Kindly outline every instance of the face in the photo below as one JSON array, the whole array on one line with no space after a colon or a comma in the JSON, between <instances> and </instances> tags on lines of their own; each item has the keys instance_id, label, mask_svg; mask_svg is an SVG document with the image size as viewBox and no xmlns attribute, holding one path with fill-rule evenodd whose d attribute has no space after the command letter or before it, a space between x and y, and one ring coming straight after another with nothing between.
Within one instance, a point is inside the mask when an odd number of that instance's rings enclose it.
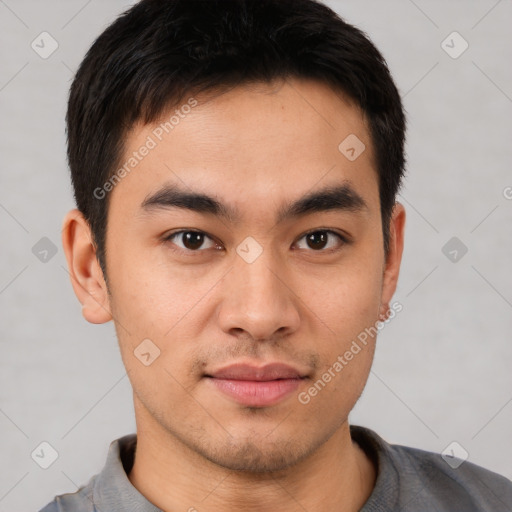
<instances>
[{"instance_id":1,"label":"face","mask_svg":"<svg viewBox=\"0 0 512 512\"><path fill-rule=\"evenodd\" d=\"M365 344L356 341L362 332L378 323L381 303L391 300L397 275L387 278L381 224L378 183L368 126L360 110L326 86L312 81L294 80L285 83L242 87L211 97L196 97L190 108L177 106L152 125L134 127L126 140L125 163L137 152L137 164L111 190L106 247L109 305L115 323L123 360L133 387L138 427L149 429L226 468L259 471L283 469L311 454L343 427L365 384L373 356L375 339L368 335ZM176 117L167 132L161 126L175 113ZM338 148L349 135L352 144Z\"/></svg>"}]
</instances>

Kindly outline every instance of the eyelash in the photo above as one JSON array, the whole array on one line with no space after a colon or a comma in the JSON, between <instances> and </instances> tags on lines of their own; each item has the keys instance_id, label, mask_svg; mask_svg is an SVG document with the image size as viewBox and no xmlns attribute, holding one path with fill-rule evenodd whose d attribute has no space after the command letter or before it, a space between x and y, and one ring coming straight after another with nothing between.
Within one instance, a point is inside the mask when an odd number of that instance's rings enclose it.
<instances>
[{"instance_id":1,"label":"eyelash","mask_svg":"<svg viewBox=\"0 0 512 512\"><path fill-rule=\"evenodd\" d=\"M219 246L214 238L209 235L206 232L198 230L188 229L174 232L164 237L162 241L165 243L170 242L175 246L171 248L173 251L187 254L200 253L209 249L200 249L194 250L178 247L171 241L176 237L188 233L198 233L203 235ZM342 247L351 243L351 240L346 236L332 230L319 228L302 234L294 245L299 241L311 234L318 233L326 233L329 235L335 235L341 243L341 247L316 250L310 249L311 252L316 253L332 253L341 250ZM219 250L218 246L213 249Z\"/></svg>"}]
</instances>

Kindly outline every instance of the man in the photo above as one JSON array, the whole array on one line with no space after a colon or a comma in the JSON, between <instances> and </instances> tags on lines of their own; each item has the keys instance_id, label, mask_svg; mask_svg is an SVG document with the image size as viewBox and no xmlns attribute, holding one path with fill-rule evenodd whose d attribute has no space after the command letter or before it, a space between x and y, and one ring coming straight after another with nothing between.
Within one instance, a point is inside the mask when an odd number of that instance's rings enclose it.
<instances>
[{"instance_id":1,"label":"man","mask_svg":"<svg viewBox=\"0 0 512 512\"><path fill-rule=\"evenodd\" d=\"M391 302L398 278L404 240L405 210L395 199L404 171L404 116L400 98L382 56L365 36L325 6L312 0L143 0L114 22L91 47L72 84L67 119L69 160L78 209L70 212L64 220L63 243L74 288L87 321L94 323L114 322L122 357L133 388L137 433L112 442L104 469L76 493L59 496L42 511L304 511L483 511L512 510L512 482L467 462L453 470L438 454L388 444L373 431L348 424L348 416L362 392L370 371L378 329L401 309Z\"/></svg>"}]
</instances>

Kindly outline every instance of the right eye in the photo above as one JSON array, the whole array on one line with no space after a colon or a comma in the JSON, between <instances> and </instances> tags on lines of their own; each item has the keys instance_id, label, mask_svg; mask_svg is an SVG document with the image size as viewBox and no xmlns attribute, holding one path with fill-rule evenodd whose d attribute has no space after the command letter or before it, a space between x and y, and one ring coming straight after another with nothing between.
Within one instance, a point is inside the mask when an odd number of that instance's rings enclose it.
<instances>
[{"instance_id":1,"label":"right eye","mask_svg":"<svg viewBox=\"0 0 512 512\"><path fill-rule=\"evenodd\" d=\"M180 250L190 252L197 252L215 247L218 247L215 241L204 232L193 230L182 230L173 233L165 237L164 242L170 241L180 249Z\"/></svg>"}]
</instances>

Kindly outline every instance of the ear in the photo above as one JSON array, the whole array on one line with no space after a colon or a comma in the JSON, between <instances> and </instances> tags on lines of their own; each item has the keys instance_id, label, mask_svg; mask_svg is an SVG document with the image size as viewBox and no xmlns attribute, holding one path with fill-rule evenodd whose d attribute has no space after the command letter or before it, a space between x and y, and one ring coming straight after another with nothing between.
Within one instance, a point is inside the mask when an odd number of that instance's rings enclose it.
<instances>
[{"instance_id":1,"label":"ear","mask_svg":"<svg viewBox=\"0 0 512 512\"><path fill-rule=\"evenodd\" d=\"M106 323L112 319L111 309L107 287L102 271L96 256L96 250L89 224L79 210L75 209L68 212L64 219L62 233L62 242L67 261L71 282L75 293L82 306L82 314L87 321L97 324Z\"/></svg>"},{"instance_id":2,"label":"ear","mask_svg":"<svg viewBox=\"0 0 512 512\"><path fill-rule=\"evenodd\" d=\"M396 201L393 209L390 221L389 240L389 251L384 266L383 281L381 297L381 316L387 317L387 313L389 308L389 304L395 292L398 280L404 244L405 224L406 215L404 206Z\"/></svg>"}]
</instances>

